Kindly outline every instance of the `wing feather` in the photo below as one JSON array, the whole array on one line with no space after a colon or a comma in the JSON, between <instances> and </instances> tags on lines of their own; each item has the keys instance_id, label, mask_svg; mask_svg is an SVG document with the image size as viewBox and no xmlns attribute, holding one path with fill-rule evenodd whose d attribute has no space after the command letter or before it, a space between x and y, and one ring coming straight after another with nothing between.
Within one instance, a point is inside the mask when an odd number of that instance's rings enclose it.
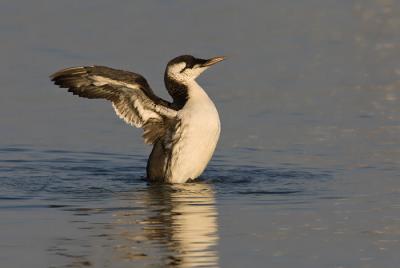
<instances>
[{"instance_id":1,"label":"wing feather","mask_svg":"<svg viewBox=\"0 0 400 268\"><path fill-rule=\"evenodd\" d=\"M170 125L177 121L176 117L177 111L173 109L170 103L156 96L151 89L147 82L141 75L131 72L113 69L108 67L100 66L86 66L82 67L75 67L64 69L49 76L54 83L62 88L66 88L75 95L91 99L105 99L111 101L117 115L127 123L133 126L144 128L143 136L146 143L152 144L165 135Z\"/></svg>"}]
</instances>

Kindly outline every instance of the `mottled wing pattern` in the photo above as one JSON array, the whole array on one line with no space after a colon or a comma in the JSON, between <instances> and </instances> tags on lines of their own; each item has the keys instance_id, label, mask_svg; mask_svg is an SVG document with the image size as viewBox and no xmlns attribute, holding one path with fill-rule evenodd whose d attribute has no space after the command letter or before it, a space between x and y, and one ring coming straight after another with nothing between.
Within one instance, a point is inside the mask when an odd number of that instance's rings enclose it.
<instances>
[{"instance_id":1,"label":"mottled wing pattern","mask_svg":"<svg viewBox=\"0 0 400 268\"><path fill-rule=\"evenodd\" d=\"M169 125L175 123L177 111L173 109L170 103L156 96L151 89L146 81L142 76L132 72L118 70L102 66L85 66L68 68L55 73L50 77L54 83L62 88L66 88L75 95L91 99L101 98L111 101L117 115L127 123L144 129L143 136L147 144L152 144L165 134Z\"/></svg>"}]
</instances>

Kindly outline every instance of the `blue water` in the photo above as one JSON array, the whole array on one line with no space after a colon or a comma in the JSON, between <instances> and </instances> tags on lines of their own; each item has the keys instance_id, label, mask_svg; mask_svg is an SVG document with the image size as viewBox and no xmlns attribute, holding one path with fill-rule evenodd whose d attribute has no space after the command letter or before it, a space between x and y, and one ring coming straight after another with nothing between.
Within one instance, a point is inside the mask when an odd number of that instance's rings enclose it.
<instances>
[{"instance_id":1,"label":"blue water","mask_svg":"<svg viewBox=\"0 0 400 268\"><path fill-rule=\"evenodd\" d=\"M201 178L194 182L182 185L149 184L144 177L146 157L141 155L37 149L26 147L1 147L0 186L2 190L0 210L2 217L2 260L6 263L26 266L34 259L37 266L62 267L98 266L123 267L130 264L161 267L178 265L183 267L202 266L218 266L222 257L219 248L224 246L224 239L220 237L224 220L242 222L240 209L256 209L265 214L269 208L275 210L280 207L291 209L302 207L307 208L317 198L332 198L326 186L332 178L331 172L316 169L274 168L247 165L231 166L218 156ZM26 257L11 260L25 247L32 249L25 253ZM240 214L224 215L225 208L238 210ZM265 220L265 215L254 215L253 219ZM244 225L241 232L248 233ZM262 229L258 235L264 235ZM258 234L253 228L252 233Z\"/></svg>"},{"instance_id":2,"label":"blue water","mask_svg":"<svg viewBox=\"0 0 400 268\"><path fill-rule=\"evenodd\" d=\"M0 1L0 147L0 267L241 267L322 267L341 268L398 267L400 246L400 69L399 65L400 45L400 4L392 0L319 1L315 0L283 1L110 1L82 2L83 1ZM197 181L182 185L149 184L145 178L145 165L151 148L143 144L140 130L130 127L116 117L110 104L104 101L82 99L54 86L47 76L64 67L96 64L134 71L144 75L158 96L169 98L163 86L163 74L166 62L179 54L191 54L204 58L226 54L228 59L204 73L198 80L218 107L222 124L221 138L214 156L204 174Z\"/></svg>"}]
</instances>

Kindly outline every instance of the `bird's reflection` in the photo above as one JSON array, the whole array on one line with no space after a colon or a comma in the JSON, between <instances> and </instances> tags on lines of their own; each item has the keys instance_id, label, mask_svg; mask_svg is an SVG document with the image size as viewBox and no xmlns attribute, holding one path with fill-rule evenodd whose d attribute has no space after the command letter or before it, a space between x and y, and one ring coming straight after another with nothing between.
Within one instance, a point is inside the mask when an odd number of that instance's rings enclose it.
<instances>
[{"instance_id":1,"label":"bird's reflection","mask_svg":"<svg viewBox=\"0 0 400 268\"><path fill-rule=\"evenodd\" d=\"M209 185L202 183L191 183L182 185L150 185L138 196L135 192L134 202L141 202L141 211L127 213L120 211L115 214L119 227L120 241L124 241L118 248L120 258L134 260L139 258L150 259L165 267L218 267L218 257L215 248L218 242L217 227L217 212L215 206L215 196L213 188Z\"/></svg>"}]
</instances>

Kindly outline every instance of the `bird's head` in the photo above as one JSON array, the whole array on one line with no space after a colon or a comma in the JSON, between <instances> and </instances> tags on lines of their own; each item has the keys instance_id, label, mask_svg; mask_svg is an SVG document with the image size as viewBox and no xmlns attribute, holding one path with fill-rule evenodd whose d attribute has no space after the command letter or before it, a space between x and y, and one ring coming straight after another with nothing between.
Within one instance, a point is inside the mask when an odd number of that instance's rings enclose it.
<instances>
[{"instance_id":1,"label":"bird's head","mask_svg":"<svg viewBox=\"0 0 400 268\"><path fill-rule=\"evenodd\" d=\"M208 59L202 59L196 58L190 55L183 55L175 58L170 61L167 65L165 73L165 77L180 82L190 81L194 80L203 72L211 66L219 62L224 60L226 58L221 56Z\"/></svg>"}]
</instances>

